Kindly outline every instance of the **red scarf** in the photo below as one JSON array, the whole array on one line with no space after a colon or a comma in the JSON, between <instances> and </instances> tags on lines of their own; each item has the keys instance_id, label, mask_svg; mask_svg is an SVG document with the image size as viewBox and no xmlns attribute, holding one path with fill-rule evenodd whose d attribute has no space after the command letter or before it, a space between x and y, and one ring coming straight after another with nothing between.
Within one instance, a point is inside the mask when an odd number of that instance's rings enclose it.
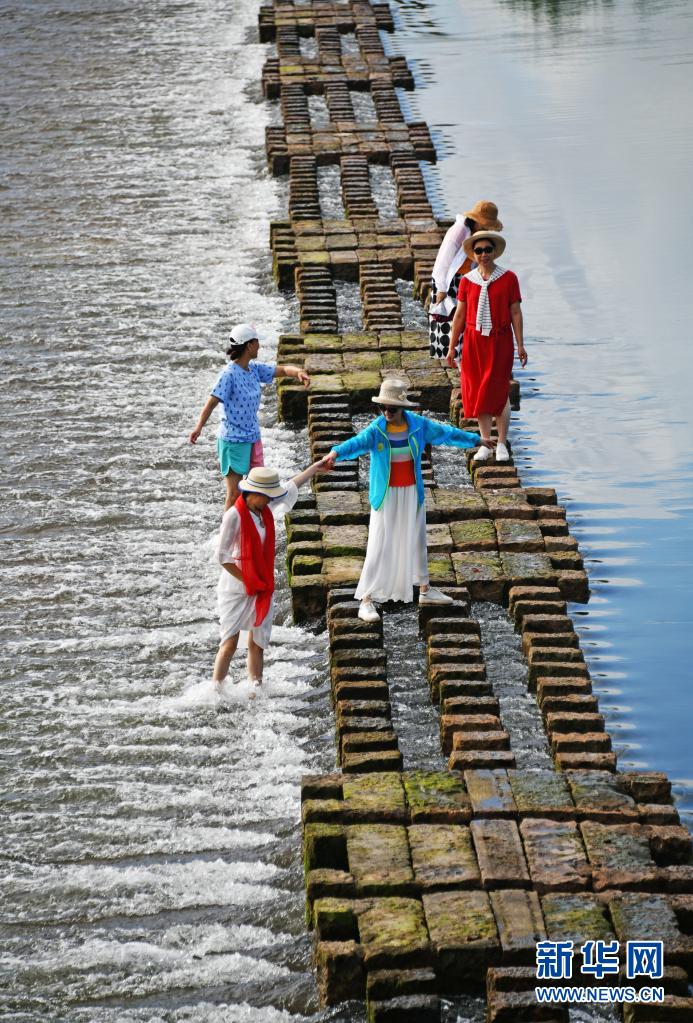
<instances>
[{"instance_id":1,"label":"red scarf","mask_svg":"<svg viewBox=\"0 0 693 1023\"><path fill-rule=\"evenodd\" d=\"M263 545L258 531L252 520L251 513L242 495L240 495L234 505L239 514L241 527L241 570L246 593L256 597L256 609L255 626L259 626L265 618L269 610L274 590L275 534L274 518L268 505L261 511L266 532Z\"/></svg>"}]
</instances>

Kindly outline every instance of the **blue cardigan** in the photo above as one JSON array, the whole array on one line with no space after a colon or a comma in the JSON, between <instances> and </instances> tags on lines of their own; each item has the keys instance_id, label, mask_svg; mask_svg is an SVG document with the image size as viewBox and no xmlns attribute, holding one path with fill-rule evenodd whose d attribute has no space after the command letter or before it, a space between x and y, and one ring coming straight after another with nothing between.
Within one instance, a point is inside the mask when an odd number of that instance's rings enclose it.
<instances>
[{"instance_id":1,"label":"blue cardigan","mask_svg":"<svg viewBox=\"0 0 693 1023\"><path fill-rule=\"evenodd\" d=\"M352 438L332 448L337 454L337 461L350 460L370 452L369 501L375 510L381 507L389 487L391 447L386 428L385 416L380 415L367 427ZM461 430L450 425L437 422L420 415L405 410L404 415L409 431L409 444L413 458L418 500L420 505L424 502L425 494L421 468L422 453L426 444L470 448L479 445L479 435Z\"/></svg>"}]
</instances>

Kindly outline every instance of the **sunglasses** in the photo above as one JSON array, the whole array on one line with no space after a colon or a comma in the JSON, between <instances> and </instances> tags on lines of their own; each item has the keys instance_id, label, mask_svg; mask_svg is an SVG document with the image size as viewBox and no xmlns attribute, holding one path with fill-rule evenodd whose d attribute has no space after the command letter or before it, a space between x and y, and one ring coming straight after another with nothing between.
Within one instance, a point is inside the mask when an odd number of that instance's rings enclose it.
<instances>
[{"instance_id":1,"label":"sunglasses","mask_svg":"<svg viewBox=\"0 0 693 1023\"><path fill-rule=\"evenodd\" d=\"M394 407L385 405L378 405L379 410L384 414L391 413L397 413L399 406Z\"/></svg>"},{"instance_id":2,"label":"sunglasses","mask_svg":"<svg viewBox=\"0 0 693 1023\"><path fill-rule=\"evenodd\" d=\"M474 254L489 254L494 252L494 246L485 246L483 247L478 247L473 250Z\"/></svg>"}]
</instances>

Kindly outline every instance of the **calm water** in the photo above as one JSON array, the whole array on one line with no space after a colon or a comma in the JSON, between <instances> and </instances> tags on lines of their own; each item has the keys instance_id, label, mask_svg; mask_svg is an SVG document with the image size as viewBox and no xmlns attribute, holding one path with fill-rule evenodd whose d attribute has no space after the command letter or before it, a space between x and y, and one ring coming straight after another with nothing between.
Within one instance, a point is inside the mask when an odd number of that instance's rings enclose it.
<instances>
[{"instance_id":1,"label":"calm water","mask_svg":"<svg viewBox=\"0 0 693 1023\"><path fill-rule=\"evenodd\" d=\"M4 644L2 898L0 1016L13 1021L272 1023L300 1020L363 1020L358 1006L318 1013L305 931L297 817L301 773L332 769L334 755L323 641L286 623L285 591L264 694L252 704L242 684L218 706L207 682L216 634L210 540L219 521L221 490L213 458L213 428L193 451L185 437L219 367L225 331L237 319L255 320L266 329L266 358L294 314L269 279L268 221L284 207L281 186L265 175L262 134L272 111L260 101L259 74L267 49L256 43L257 2L35 0L0 7L4 132L2 344L6 401L2 411L3 640ZM431 179L452 212L482 195L497 199L508 228L508 259L523 281L530 356L516 438L527 477L558 486L589 559L596 595L581 621L625 762L663 768L679 780L683 805L691 802L686 734L691 508L688 316L684 243L690 233L691 205L686 191L691 115L683 99L690 82L691 22L686 3L557 5L435 0L401 5L398 46L415 60L422 88L415 99L448 154ZM306 439L276 423L271 394L262 413L265 439L282 474L301 465ZM479 1004L449 1009L449 1020L481 1019ZM400 720L420 711L398 695Z\"/></svg>"},{"instance_id":2,"label":"calm water","mask_svg":"<svg viewBox=\"0 0 693 1023\"><path fill-rule=\"evenodd\" d=\"M620 765L665 770L675 781L689 824L693 805L693 764L689 742L693 563L692 348L689 342L693 295L689 280L689 240L693 227L690 169L693 152L693 110L687 100L693 86L693 9L688 2L493 0L437 0L400 4L399 46L417 56L417 71L426 88L416 93L417 112L439 131L446 156L434 173L450 212L467 209L479 196L496 199L509 241L504 260L521 279L530 363L522 374L523 402L517 421L516 444L525 480L556 486L589 563L593 593L588 612L577 608L586 649L620 754Z\"/></svg>"}]
</instances>

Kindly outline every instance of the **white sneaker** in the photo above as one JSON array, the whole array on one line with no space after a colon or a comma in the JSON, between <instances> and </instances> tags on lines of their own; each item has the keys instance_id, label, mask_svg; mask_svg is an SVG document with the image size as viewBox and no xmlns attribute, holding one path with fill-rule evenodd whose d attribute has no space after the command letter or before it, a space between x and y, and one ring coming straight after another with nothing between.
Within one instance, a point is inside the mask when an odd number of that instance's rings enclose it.
<instances>
[{"instance_id":1,"label":"white sneaker","mask_svg":"<svg viewBox=\"0 0 693 1023\"><path fill-rule=\"evenodd\" d=\"M360 619L366 622L376 622L380 620L380 616L373 602L368 598L361 599L358 615Z\"/></svg>"},{"instance_id":2,"label":"white sneaker","mask_svg":"<svg viewBox=\"0 0 693 1023\"><path fill-rule=\"evenodd\" d=\"M429 587L429 589L425 591L420 591L419 596L419 605L428 605L449 604L453 603L453 599L439 590L433 587Z\"/></svg>"},{"instance_id":3,"label":"white sneaker","mask_svg":"<svg viewBox=\"0 0 693 1023\"><path fill-rule=\"evenodd\" d=\"M496 446L495 453L495 458L496 462L508 462L510 459L510 455L507 447L505 443L499 441Z\"/></svg>"},{"instance_id":4,"label":"white sneaker","mask_svg":"<svg viewBox=\"0 0 693 1023\"><path fill-rule=\"evenodd\" d=\"M492 453L492 449L486 447L482 445L475 454L472 459L474 463L483 462L488 460Z\"/></svg>"}]
</instances>

